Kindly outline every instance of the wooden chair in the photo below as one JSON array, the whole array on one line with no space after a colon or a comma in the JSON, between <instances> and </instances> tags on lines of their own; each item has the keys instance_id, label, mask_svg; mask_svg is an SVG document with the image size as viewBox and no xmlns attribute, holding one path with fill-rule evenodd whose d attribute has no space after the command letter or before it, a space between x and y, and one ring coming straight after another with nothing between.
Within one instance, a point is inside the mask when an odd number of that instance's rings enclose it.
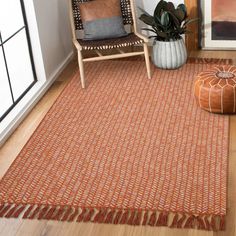
<instances>
[{"instance_id":1,"label":"wooden chair","mask_svg":"<svg viewBox=\"0 0 236 236\"><path fill-rule=\"evenodd\" d=\"M131 32L126 36L121 38L100 40L92 41L85 41L78 38L78 32L83 30L83 24L81 19L79 10L78 5L77 7L78 2L86 2L90 0L70 0L70 18L72 30L73 43L77 50L78 54L78 63L79 65L82 88L85 88L84 62L105 60L121 58L135 56L140 55L144 55L146 63L148 78L151 78L150 63L149 59L148 44L148 39L142 35L137 32L137 27L135 19L135 13L134 4L133 0L121 0L121 8L124 25L130 25ZM143 45L143 50L139 52L125 52L120 48L133 46L136 45ZM83 58L82 52L87 50L88 51L95 51L97 55L94 57L87 58ZM116 49L117 53L114 54L114 51L112 50L112 54L108 55L103 55L101 51L106 49Z\"/></svg>"}]
</instances>

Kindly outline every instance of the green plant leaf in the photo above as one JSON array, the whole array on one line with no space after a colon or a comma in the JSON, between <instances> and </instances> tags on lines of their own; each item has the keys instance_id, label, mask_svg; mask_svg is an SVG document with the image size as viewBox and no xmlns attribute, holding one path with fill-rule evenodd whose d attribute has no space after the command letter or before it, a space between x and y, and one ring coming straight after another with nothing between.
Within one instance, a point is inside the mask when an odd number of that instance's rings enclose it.
<instances>
[{"instance_id":1,"label":"green plant leaf","mask_svg":"<svg viewBox=\"0 0 236 236\"><path fill-rule=\"evenodd\" d=\"M144 30L152 32L156 34L157 32L153 29L147 28L143 28L140 30Z\"/></svg>"},{"instance_id":2,"label":"green plant leaf","mask_svg":"<svg viewBox=\"0 0 236 236\"><path fill-rule=\"evenodd\" d=\"M158 30L156 32L158 36L163 37L161 38L166 38L167 36L168 35L164 32L162 32Z\"/></svg>"},{"instance_id":3,"label":"green plant leaf","mask_svg":"<svg viewBox=\"0 0 236 236\"><path fill-rule=\"evenodd\" d=\"M138 18L146 24L151 26L155 26L155 22L154 17L153 17L149 15L143 14Z\"/></svg>"},{"instance_id":4,"label":"green plant leaf","mask_svg":"<svg viewBox=\"0 0 236 236\"><path fill-rule=\"evenodd\" d=\"M156 15L154 15L154 19L156 23L157 24L161 25L161 19Z\"/></svg>"},{"instance_id":5,"label":"green plant leaf","mask_svg":"<svg viewBox=\"0 0 236 236\"><path fill-rule=\"evenodd\" d=\"M185 18L185 14L182 9L178 8L180 9L176 9L174 12L174 14L178 19L181 23Z\"/></svg>"},{"instance_id":6,"label":"green plant leaf","mask_svg":"<svg viewBox=\"0 0 236 236\"><path fill-rule=\"evenodd\" d=\"M159 17L160 18L162 11L166 11L167 9L167 2L163 0L161 0L157 5L154 11L154 15L155 17Z\"/></svg>"},{"instance_id":7,"label":"green plant leaf","mask_svg":"<svg viewBox=\"0 0 236 236\"><path fill-rule=\"evenodd\" d=\"M185 14L185 18L183 19L186 19L187 15L187 6L186 8L185 4L179 4L177 7L177 9L181 9L184 13Z\"/></svg>"},{"instance_id":8,"label":"green plant leaf","mask_svg":"<svg viewBox=\"0 0 236 236\"><path fill-rule=\"evenodd\" d=\"M174 11L175 9L175 7L173 3L172 2L168 2L167 5L167 10L170 11Z\"/></svg>"},{"instance_id":9,"label":"green plant leaf","mask_svg":"<svg viewBox=\"0 0 236 236\"><path fill-rule=\"evenodd\" d=\"M173 19L174 26L178 28L182 25L181 24L179 20L175 15L174 13L170 12L168 13L170 14L172 21Z\"/></svg>"},{"instance_id":10,"label":"green plant leaf","mask_svg":"<svg viewBox=\"0 0 236 236\"><path fill-rule=\"evenodd\" d=\"M199 18L194 18L196 19L190 19L185 21L184 26L186 26L192 23L199 21Z\"/></svg>"},{"instance_id":11,"label":"green plant leaf","mask_svg":"<svg viewBox=\"0 0 236 236\"><path fill-rule=\"evenodd\" d=\"M164 0L160 0L157 4L156 8L155 8L153 16L152 16L142 9L140 7L140 9L143 14L138 18L148 25L152 27L152 29L150 28L145 28L141 30L146 30L156 34L157 35L151 35L151 37L158 39L156 40L166 41L175 40L181 38L181 35L187 33L185 34L190 33L187 29L187 25L188 25L198 20L199 19L187 19L187 9L185 5L186 4L179 4L176 9L174 5L172 2L168 2Z\"/></svg>"},{"instance_id":12,"label":"green plant leaf","mask_svg":"<svg viewBox=\"0 0 236 236\"><path fill-rule=\"evenodd\" d=\"M164 11L161 16L161 24L164 26L168 26L170 22L169 16L168 12Z\"/></svg>"}]
</instances>

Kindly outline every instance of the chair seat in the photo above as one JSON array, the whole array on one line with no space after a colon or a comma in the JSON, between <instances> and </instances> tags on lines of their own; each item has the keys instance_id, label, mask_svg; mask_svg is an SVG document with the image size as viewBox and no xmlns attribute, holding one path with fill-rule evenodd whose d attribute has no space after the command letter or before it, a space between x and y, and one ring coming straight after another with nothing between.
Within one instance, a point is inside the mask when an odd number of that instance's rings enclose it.
<instances>
[{"instance_id":1,"label":"chair seat","mask_svg":"<svg viewBox=\"0 0 236 236\"><path fill-rule=\"evenodd\" d=\"M133 45L142 44L144 41L136 35L133 33L131 33L127 35L127 36L119 38L112 39L94 40L96 41L90 40L92 41L86 41L81 39L77 39L83 50L96 50L94 49L101 50L112 49L116 48L127 47Z\"/></svg>"}]
</instances>

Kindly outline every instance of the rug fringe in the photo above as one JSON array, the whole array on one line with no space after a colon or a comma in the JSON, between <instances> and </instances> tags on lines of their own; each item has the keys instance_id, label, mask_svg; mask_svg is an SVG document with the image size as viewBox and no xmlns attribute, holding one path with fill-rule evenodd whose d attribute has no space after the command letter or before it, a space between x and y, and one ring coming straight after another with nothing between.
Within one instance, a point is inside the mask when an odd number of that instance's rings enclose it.
<instances>
[{"instance_id":1,"label":"rug fringe","mask_svg":"<svg viewBox=\"0 0 236 236\"><path fill-rule=\"evenodd\" d=\"M129 214L129 210L125 210L122 214L119 224L126 224L128 220Z\"/></svg>"},{"instance_id":2,"label":"rug fringe","mask_svg":"<svg viewBox=\"0 0 236 236\"><path fill-rule=\"evenodd\" d=\"M14 218L18 218L23 211L25 210L25 206L21 206L13 213L12 217Z\"/></svg>"},{"instance_id":3,"label":"rug fringe","mask_svg":"<svg viewBox=\"0 0 236 236\"><path fill-rule=\"evenodd\" d=\"M148 221L149 213L147 210L144 214L143 221L142 220L142 225L146 225Z\"/></svg>"},{"instance_id":4,"label":"rug fringe","mask_svg":"<svg viewBox=\"0 0 236 236\"><path fill-rule=\"evenodd\" d=\"M60 221L61 218L65 211L65 208L64 207L60 207L57 211L52 218L52 220L55 220ZM42 210L43 212L43 209Z\"/></svg>"},{"instance_id":5,"label":"rug fringe","mask_svg":"<svg viewBox=\"0 0 236 236\"><path fill-rule=\"evenodd\" d=\"M64 215L62 217L60 221L64 221L62 222L67 221L68 221L69 216L70 216L73 211L74 210L70 207L66 209L65 210Z\"/></svg>"},{"instance_id":6,"label":"rug fringe","mask_svg":"<svg viewBox=\"0 0 236 236\"><path fill-rule=\"evenodd\" d=\"M172 228L195 228L203 230L207 230L220 231L225 230L225 216L221 215L191 215L184 213L178 213L153 211L131 210L104 209L90 208L78 208L62 206L54 207L56 206L36 205L26 205L4 204L0 206L0 217L11 218L35 219L42 220L48 220L85 222L104 223L138 225L163 226L168 226Z\"/></svg>"},{"instance_id":7,"label":"rug fringe","mask_svg":"<svg viewBox=\"0 0 236 236\"><path fill-rule=\"evenodd\" d=\"M55 207L50 207L52 208L49 208L47 212L42 216L42 219L48 220L51 219L53 214L55 210Z\"/></svg>"},{"instance_id":8,"label":"rug fringe","mask_svg":"<svg viewBox=\"0 0 236 236\"><path fill-rule=\"evenodd\" d=\"M14 205L16 206L11 207L11 208L5 216L5 218L10 218L16 210L18 207L19 206Z\"/></svg>"},{"instance_id":9,"label":"rug fringe","mask_svg":"<svg viewBox=\"0 0 236 236\"><path fill-rule=\"evenodd\" d=\"M133 210L130 214L130 216L127 222L128 225L134 225L134 221L136 214L135 210L134 212Z\"/></svg>"},{"instance_id":10,"label":"rug fringe","mask_svg":"<svg viewBox=\"0 0 236 236\"><path fill-rule=\"evenodd\" d=\"M115 224L119 224L120 219L122 215L122 211L120 210L117 212L116 213L113 223Z\"/></svg>"},{"instance_id":11,"label":"rug fringe","mask_svg":"<svg viewBox=\"0 0 236 236\"><path fill-rule=\"evenodd\" d=\"M159 215L158 219L156 223L156 226L168 226L168 213L164 212L161 212Z\"/></svg>"},{"instance_id":12,"label":"rug fringe","mask_svg":"<svg viewBox=\"0 0 236 236\"><path fill-rule=\"evenodd\" d=\"M224 231L226 226L225 225L225 216L221 216L220 219L220 229L218 230L223 231Z\"/></svg>"},{"instance_id":13,"label":"rug fringe","mask_svg":"<svg viewBox=\"0 0 236 236\"><path fill-rule=\"evenodd\" d=\"M94 219L93 222L96 223L104 223L106 215L107 215L107 209L100 209L97 214L96 214Z\"/></svg>"},{"instance_id":14,"label":"rug fringe","mask_svg":"<svg viewBox=\"0 0 236 236\"><path fill-rule=\"evenodd\" d=\"M46 214L46 211L47 213L50 208L51 207L45 206L40 212L38 218L39 220L43 219L45 214Z\"/></svg>"},{"instance_id":15,"label":"rug fringe","mask_svg":"<svg viewBox=\"0 0 236 236\"><path fill-rule=\"evenodd\" d=\"M67 221L70 222L74 221L78 216L79 214L79 209L74 209L74 211L69 217ZM83 212L82 210L82 212L81 215Z\"/></svg>"},{"instance_id":16,"label":"rug fringe","mask_svg":"<svg viewBox=\"0 0 236 236\"><path fill-rule=\"evenodd\" d=\"M148 225L153 226L155 226L157 215L157 213L155 212L153 212L150 217L149 220Z\"/></svg>"},{"instance_id":17,"label":"rug fringe","mask_svg":"<svg viewBox=\"0 0 236 236\"><path fill-rule=\"evenodd\" d=\"M107 215L105 220L104 223L112 223L113 221L113 219L115 215L116 211L115 210L111 210Z\"/></svg>"},{"instance_id":18,"label":"rug fringe","mask_svg":"<svg viewBox=\"0 0 236 236\"><path fill-rule=\"evenodd\" d=\"M141 225L142 216L142 212L140 211L138 211L135 218L133 222L133 225Z\"/></svg>"}]
</instances>

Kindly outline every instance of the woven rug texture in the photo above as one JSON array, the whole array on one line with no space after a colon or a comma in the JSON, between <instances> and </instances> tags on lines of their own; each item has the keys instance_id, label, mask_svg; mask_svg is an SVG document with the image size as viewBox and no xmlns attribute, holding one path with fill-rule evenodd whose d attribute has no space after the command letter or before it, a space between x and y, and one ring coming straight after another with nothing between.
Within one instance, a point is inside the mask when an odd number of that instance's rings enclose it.
<instances>
[{"instance_id":1,"label":"woven rug texture","mask_svg":"<svg viewBox=\"0 0 236 236\"><path fill-rule=\"evenodd\" d=\"M117 60L86 64L87 89L83 90L80 85L79 74L75 75L61 94L0 182L0 217L21 217L27 219L43 219L64 221L91 222L138 225L163 226L212 230L223 230L225 226L227 168L229 129L229 117L205 112L198 107L193 96L194 77L200 72L215 65L194 60L177 70L165 70L153 69L153 78L148 80L144 61L121 61Z\"/></svg>"}]
</instances>

